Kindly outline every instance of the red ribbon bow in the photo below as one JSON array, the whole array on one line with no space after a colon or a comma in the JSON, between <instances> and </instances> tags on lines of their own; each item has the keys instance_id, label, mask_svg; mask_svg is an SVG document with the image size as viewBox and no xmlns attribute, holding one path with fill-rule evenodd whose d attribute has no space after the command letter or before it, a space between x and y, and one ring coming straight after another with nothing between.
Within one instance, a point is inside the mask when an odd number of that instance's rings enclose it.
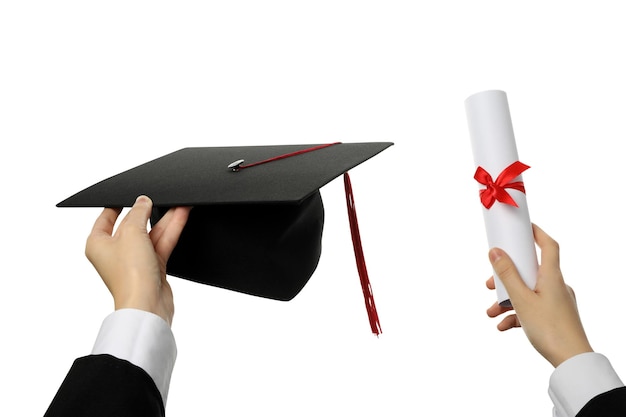
<instances>
[{"instance_id":1,"label":"red ribbon bow","mask_svg":"<svg viewBox=\"0 0 626 417\"><path fill-rule=\"evenodd\" d=\"M518 207L517 203L505 189L514 189L525 193L524 185L522 181L510 182L530 167L518 161L516 161L504 169L498 176L494 183L491 176L486 170L479 166L473 178L487 187L479 191L481 202L489 210L496 200L503 203Z\"/></svg>"}]
</instances>

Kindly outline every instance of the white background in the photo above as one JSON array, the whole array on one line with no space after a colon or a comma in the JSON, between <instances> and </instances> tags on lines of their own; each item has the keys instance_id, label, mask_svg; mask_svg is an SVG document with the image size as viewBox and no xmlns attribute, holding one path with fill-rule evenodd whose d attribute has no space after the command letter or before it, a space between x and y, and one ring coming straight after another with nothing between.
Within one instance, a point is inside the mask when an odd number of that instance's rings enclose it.
<instances>
[{"instance_id":1,"label":"white background","mask_svg":"<svg viewBox=\"0 0 626 417\"><path fill-rule=\"evenodd\" d=\"M89 353L103 317L112 311L112 298L83 254L84 241L100 209L59 209L55 204L86 186L182 147L376 141L392 141L396 145L351 172L366 257L383 330L379 339L370 333L353 257L341 180L322 188L326 211L323 256L315 275L292 302L268 301L171 278L177 309L173 327L179 351L168 400L168 415L374 416L465 415L549 416L552 408L546 391L552 368L528 343L522 330L500 333L484 312L496 297L483 286L491 272L464 109L464 98L485 89L502 89L508 94L520 159L533 167L524 174L531 218L560 242L565 279L576 289L583 321L594 349L607 355L620 375L626 375L623 332L625 225L622 200L626 101L625 25L619 2L473 1L404 2L396 1L289 1L169 2L5 1L0 6L0 188L1 250L0 415L42 415L75 358Z\"/></svg>"}]
</instances>

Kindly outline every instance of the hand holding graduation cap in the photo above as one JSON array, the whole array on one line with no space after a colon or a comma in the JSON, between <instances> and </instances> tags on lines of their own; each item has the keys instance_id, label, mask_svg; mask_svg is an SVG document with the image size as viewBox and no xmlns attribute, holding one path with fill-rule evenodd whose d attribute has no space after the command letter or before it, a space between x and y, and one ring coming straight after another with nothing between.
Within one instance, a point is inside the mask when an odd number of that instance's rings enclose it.
<instances>
[{"instance_id":1,"label":"hand holding graduation cap","mask_svg":"<svg viewBox=\"0 0 626 417\"><path fill-rule=\"evenodd\" d=\"M194 206L181 234L176 236L177 243L161 255L167 266L168 275L248 294L284 301L292 300L302 289L316 270L321 255L324 212L320 189L335 178L343 175L353 244L370 326L375 334L381 332L362 254L351 187L346 173L394 144L387 142L347 143L333 142L325 144L208 147L185 148L148 162L99 182L58 203L57 207L130 207L138 195L149 195L155 205L149 220L155 227L164 221L162 217L174 207ZM105 237L110 239L115 217L105 219ZM248 163L237 170L228 167L232 162L244 158Z\"/></svg>"},{"instance_id":2,"label":"hand holding graduation cap","mask_svg":"<svg viewBox=\"0 0 626 417\"><path fill-rule=\"evenodd\" d=\"M535 291L529 289L522 280L512 260L502 249L492 248L488 254L495 273L499 276L509 295L513 308L500 306L496 301L486 312L491 317L496 317L515 308L515 313L504 318L498 325L498 330L505 331L515 327L522 327L531 343L540 354L556 367L566 360L578 354L593 351L587 338L580 319L573 290L564 281L559 264L559 246L550 236L533 224L533 233L537 244L541 250L541 264L538 271ZM491 290L495 289L493 276L486 283Z\"/></svg>"},{"instance_id":3,"label":"hand holding graduation cap","mask_svg":"<svg viewBox=\"0 0 626 417\"><path fill-rule=\"evenodd\" d=\"M148 233L147 223L152 211L152 201L147 196L139 196L130 211L120 223L114 234L113 228L122 209L105 208L97 219L87 240L85 254L99 274L114 298L115 309L134 308L160 315L170 326L174 315L173 293L166 278L166 265L172 251L176 245L181 232L187 220L190 208L186 207L172 208Z\"/></svg>"}]
</instances>

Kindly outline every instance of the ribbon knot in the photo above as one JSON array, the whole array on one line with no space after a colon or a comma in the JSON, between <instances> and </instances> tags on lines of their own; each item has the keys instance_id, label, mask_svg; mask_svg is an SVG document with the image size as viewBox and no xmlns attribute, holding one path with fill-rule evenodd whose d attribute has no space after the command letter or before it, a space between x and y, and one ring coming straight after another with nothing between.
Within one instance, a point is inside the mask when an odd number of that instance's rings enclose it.
<instances>
[{"instance_id":1,"label":"ribbon knot","mask_svg":"<svg viewBox=\"0 0 626 417\"><path fill-rule=\"evenodd\" d=\"M516 161L503 170L494 182L491 176L486 170L479 166L475 172L474 179L487 187L479 191L481 201L485 208L490 209L496 201L518 207L517 203L505 189L514 189L525 193L524 183L521 181L512 182L512 180L531 167L518 161Z\"/></svg>"}]
</instances>

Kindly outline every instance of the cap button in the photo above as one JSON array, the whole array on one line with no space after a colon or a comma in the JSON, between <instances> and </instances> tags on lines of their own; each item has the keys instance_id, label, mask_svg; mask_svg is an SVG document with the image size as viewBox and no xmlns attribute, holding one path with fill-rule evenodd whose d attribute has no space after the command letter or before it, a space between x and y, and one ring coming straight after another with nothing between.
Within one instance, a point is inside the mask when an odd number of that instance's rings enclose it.
<instances>
[{"instance_id":1,"label":"cap button","mask_svg":"<svg viewBox=\"0 0 626 417\"><path fill-rule=\"evenodd\" d=\"M235 172L239 171L241 165L243 164L244 160L242 159L238 160L237 160L228 165L228 169L232 170L231 171Z\"/></svg>"}]
</instances>

